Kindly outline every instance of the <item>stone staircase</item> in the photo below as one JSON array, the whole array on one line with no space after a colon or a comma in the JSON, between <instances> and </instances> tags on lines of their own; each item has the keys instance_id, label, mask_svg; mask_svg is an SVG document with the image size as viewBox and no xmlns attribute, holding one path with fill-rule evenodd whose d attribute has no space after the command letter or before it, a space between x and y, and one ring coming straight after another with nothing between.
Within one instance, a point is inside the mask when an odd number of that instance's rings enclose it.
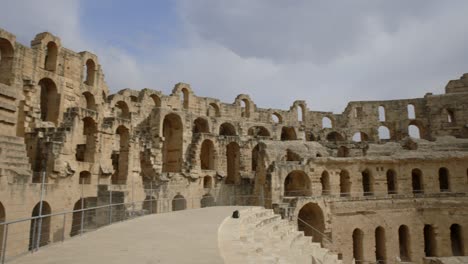
<instances>
[{"instance_id":1,"label":"stone staircase","mask_svg":"<svg viewBox=\"0 0 468 264\"><path fill-rule=\"evenodd\" d=\"M23 138L16 137L10 136L0 136L0 177L8 177L8 183L25 183L29 182L32 176L31 168L28 157L27 158L26 147Z\"/></svg>"},{"instance_id":2,"label":"stone staircase","mask_svg":"<svg viewBox=\"0 0 468 264\"><path fill-rule=\"evenodd\" d=\"M265 209L261 207L253 207L240 211L240 218L236 219L230 217L225 220L219 229L218 238L221 255L226 263L282 263L333 264L338 264L342 263L336 254L331 252L327 248L322 248L320 244L312 242L312 237L305 237L303 231L297 231L297 225L293 225L289 221L281 219L280 215L274 214L273 210Z\"/></svg>"}]
</instances>

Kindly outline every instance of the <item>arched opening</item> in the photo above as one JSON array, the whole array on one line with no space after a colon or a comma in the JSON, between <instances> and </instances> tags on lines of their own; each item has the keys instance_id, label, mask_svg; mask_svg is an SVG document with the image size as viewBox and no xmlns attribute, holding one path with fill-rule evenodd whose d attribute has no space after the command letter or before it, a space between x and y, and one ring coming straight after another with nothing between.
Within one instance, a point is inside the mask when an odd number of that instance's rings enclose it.
<instances>
[{"instance_id":1,"label":"arched opening","mask_svg":"<svg viewBox=\"0 0 468 264\"><path fill-rule=\"evenodd\" d=\"M136 103L138 102L138 97L133 95L128 96L130 97L131 102Z\"/></svg>"},{"instance_id":2,"label":"arched opening","mask_svg":"<svg viewBox=\"0 0 468 264\"><path fill-rule=\"evenodd\" d=\"M257 144L252 150L252 160L251 167L252 171L256 171L258 163L259 157L259 145Z\"/></svg>"},{"instance_id":3,"label":"arched opening","mask_svg":"<svg viewBox=\"0 0 468 264\"><path fill-rule=\"evenodd\" d=\"M330 132L326 137L327 141L333 142L344 141L344 139L342 135L337 132L333 131L334 132Z\"/></svg>"},{"instance_id":4,"label":"arched opening","mask_svg":"<svg viewBox=\"0 0 468 264\"><path fill-rule=\"evenodd\" d=\"M203 187L204 189L211 188L213 187L212 178L211 176L207 176L203 177Z\"/></svg>"},{"instance_id":5,"label":"arched opening","mask_svg":"<svg viewBox=\"0 0 468 264\"><path fill-rule=\"evenodd\" d=\"M214 145L212 141L208 139L205 139L202 144L201 147L200 157L201 169L204 170L214 170L215 168L215 156Z\"/></svg>"},{"instance_id":6,"label":"arched opening","mask_svg":"<svg viewBox=\"0 0 468 264\"><path fill-rule=\"evenodd\" d=\"M83 122L83 135L85 136L85 140L84 144L77 144L76 147L75 157L77 161L86 162L94 162L94 155L96 151L96 142L97 126L94 120L90 117L86 117L82 120Z\"/></svg>"},{"instance_id":7,"label":"arched opening","mask_svg":"<svg viewBox=\"0 0 468 264\"><path fill-rule=\"evenodd\" d=\"M352 140L355 142L362 142L369 141L369 137L366 133L362 132L356 132L353 136Z\"/></svg>"},{"instance_id":8,"label":"arched opening","mask_svg":"<svg viewBox=\"0 0 468 264\"><path fill-rule=\"evenodd\" d=\"M12 71L13 67L14 55L14 49L12 45L7 39L1 38L0 39L0 83L7 84L5 85L10 85L11 83Z\"/></svg>"},{"instance_id":9,"label":"arched opening","mask_svg":"<svg viewBox=\"0 0 468 264\"><path fill-rule=\"evenodd\" d=\"M306 134L306 140L309 141L315 141L317 140L315 136L312 131L307 131Z\"/></svg>"},{"instance_id":10,"label":"arched opening","mask_svg":"<svg viewBox=\"0 0 468 264\"><path fill-rule=\"evenodd\" d=\"M381 264L379 263L385 264L387 259L386 252L385 241L386 243L385 231L383 227L380 226L376 228L375 233L375 247L376 251L375 251L377 263Z\"/></svg>"},{"instance_id":11,"label":"arched opening","mask_svg":"<svg viewBox=\"0 0 468 264\"><path fill-rule=\"evenodd\" d=\"M407 107L408 119L415 119L415 108L413 104L408 104Z\"/></svg>"},{"instance_id":12,"label":"arched opening","mask_svg":"<svg viewBox=\"0 0 468 264\"><path fill-rule=\"evenodd\" d=\"M390 169L391 170L387 170L386 174L387 188L387 193L390 194L396 194L397 192L397 182L396 175L395 171Z\"/></svg>"},{"instance_id":13,"label":"arched opening","mask_svg":"<svg viewBox=\"0 0 468 264\"><path fill-rule=\"evenodd\" d=\"M311 189L311 185L310 180L308 176L305 172L301 171L293 171L289 173L285 179L284 184L284 196L309 196L312 194Z\"/></svg>"},{"instance_id":14,"label":"arched opening","mask_svg":"<svg viewBox=\"0 0 468 264\"><path fill-rule=\"evenodd\" d=\"M88 59L86 62L85 67L86 68L85 73L86 73L84 81L85 84L90 86L94 86L95 79L96 67L95 63L92 59Z\"/></svg>"},{"instance_id":15,"label":"arched opening","mask_svg":"<svg viewBox=\"0 0 468 264\"><path fill-rule=\"evenodd\" d=\"M39 218L35 218L31 220L30 229L29 246L29 250L47 245L50 241L50 225L51 217L46 215L51 215L51 207L46 201L42 201L42 211L41 208L41 202L37 203L33 209L32 213L32 217L39 217ZM39 216L44 216L40 217Z\"/></svg>"},{"instance_id":16,"label":"arched opening","mask_svg":"<svg viewBox=\"0 0 468 264\"><path fill-rule=\"evenodd\" d=\"M210 194L204 194L201 200L201 208L216 206L214 197Z\"/></svg>"},{"instance_id":17,"label":"arched opening","mask_svg":"<svg viewBox=\"0 0 468 264\"><path fill-rule=\"evenodd\" d=\"M284 141L293 140L297 140L296 132L295 131L294 127L283 127L282 129L281 136L281 140Z\"/></svg>"},{"instance_id":18,"label":"arched opening","mask_svg":"<svg viewBox=\"0 0 468 264\"><path fill-rule=\"evenodd\" d=\"M374 189L373 184L374 181L370 171L367 169L361 172L362 177L363 195L366 196L372 196L373 194Z\"/></svg>"},{"instance_id":19,"label":"arched opening","mask_svg":"<svg viewBox=\"0 0 468 264\"><path fill-rule=\"evenodd\" d=\"M424 193L422 177L422 171L418 169L413 169L411 174L412 176L412 188L413 194L415 194Z\"/></svg>"},{"instance_id":20,"label":"arched opening","mask_svg":"<svg viewBox=\"0 0 468 264\"><path fill-rule=\"evenodd\" d=\"M192 130L193 134L202 133L208 133L210 132L209 129L208 121L205 119L200 117L196 119L195 119Z\"/></svg>"},{"instance_id":21,"label":"arched opening","mask_svg":"<svg viewBox=\"0 0 468 264\"><path fill-rule=\"evenodd\" d=\"M180 91L182 91L181 102L184 109L188 109L189 107L189 93L188 89L184 88Z\"/></svg>"},{"instance_id":22,"label":"arched opening","mask_svg":"<svg viewBox=\"0 0 468 264\"><path fill-rule=\"evenodd\" d=\"M349 172L345 170L341 170L340 175L340 196L343 197L348 197L350 196L351 184Z\"/></svg>"},{"instance_id":23,"label":"arched opening","mask_svg":"<svg viewBox=\"0 0 468 264\"><path fill-rule=\"evenodd\" d=\"M324 216L322 210L318 204L314 203L308 203L301 208L298 215L298 223L297 221L299 231L303 231L305 236L312 236L312 242L322 243L324 234L325 226Z\"/></svg>"},{"instance_id":24,"label":"arched opening","mask_svg":"<svg viewBox=\"0 0 468 264\"><path fill-rule=\"evenodd\" d=\"M177 115L172 113L165 116L163 123L163 135L164 139L163 146L163 165L162 172L181 172L183 159L182 157L183 153L182 146L183 148L183 127L181 118Z\"/></svg>"},{"instance_id":25,"label":"arched opening","mask_svg":"<svg viewBox=\"0 0 468 264\"><path fill-rule=\"evenodd\" d=\"M72 225L70 233L70 236L75 236L87 231L97 228L96 215L96 210L93 209L89 210L83 210L85 209L95 207L97 206L97 197L85 197L87 198L82 198L77 201L74 206L73 211L72 221Z\"/></svg>"},{"instance_id":26,"label":"arched opening","mask_svg":"<svg viewBox=\"0 0 468 264\"><path fill-rule=\"evenodd\" d=\"M91 184L91 173L88 171L81 171L79 175L79 184Z\"/></svg>"},{"instance_id":27,"label":"arched opening","mask_svg":"<svg viewBox=\"0 0 468 264\"><path fill-rule=\"evenodd\" d=\"M219 107L218 105L214 103L210 103L208 107L207 116L214 117L219 117L221 116Z\"/></svg>"},{"instance_id":28,"label":"arched opening","mask_svg":"<svg viewBox=\"0 0 468 264\"><path fill-rule=\"evenodd\" d=\"M421 138L420 134L420 130L419 127L413 124L412 124L408 126L408 135L412 138L420 139Z\"/></svg>"},{"instance_id":29,"label":"arched opening","mask_svg":"<svg viewBox=\"0 0 468 264\"><path fill-rule=\"evenodd\" d=\"M277 113L273 113L271 117L273 122L276 123L282 123L282 117L281 115Z\"/></svg>"},{"instance_id":30,"label":"arched opening","mask_svg":"<svg viewBox=\"0 0 468 264\"><path fill-rule=\"evenodd\" d=\"M89 92L84 92L83 95L85 97L86 103L86 109L96 111L96 106L95 99L93 94Z\"/></svg>"},{"instance_id":31,"label":"arched opening","mask_svg":"<svg viewBox=\"0 0 468 264\"><path fill-rule=\"evenodd\" d=\"M297 109L298 120L299 122L303 122L304 120L305 109L304 105L300 104L301 105L298 105L296 109Z\"/></svg>"},{"instance_id":32,"label":"arched opening","mask_svg":"<svg viewBox=\"0 0 468 264\"><path fill-rule=\"evenodd\" d=\"M447 168L443 167L439 169L439 188L440 192L449 192L450 190L449 172Z\"/></svg>"},{"instance_id":33,"label":"arched opening","mask_svg":"<svg viewBox=\"0 0 468 264\"><path fill-rule=\"evenodd\" d=\"M153 214L157 213L157 201L155 197L150 196L146 195L145 200L144 199L142 207L145 212L145 214Z\"/></svg>"},{"instance_id":34,"label":"arched opening","mask_svg":"<svg viewBox=\"0 0 468 264\"><path fill-rule=\"evenodd\" d=\"M387 140L391 138L390 135L390 130L385 126L380 126L378 129L378 133L380 141L381 140Z\"/></svg>"},{"instance_id":35,"label":"arched opening","mask_svg":"<svg viewBox=\"0 0 468 264\"><path fill-rule=\"evenodd\" d=\"M364 235L363 231L359 229L355 229L353 232L352 236L353 242L353 257L356 263L364 263L364 256L363 239Z\"/></svg>"},{"instance_id":36,"label":"arched opening","mask_svg":"<svg viewBox=\"0 0 468 264\"><path fill-rule=\"evenodd\" d=\"M435 257L436 255L436 246L435 233L433 228L432 225L424 225L424 248L425 256L428 257Z\"/></svg>"},{"instance_id":37,"label":"arched opening","mask_svg":"<svg viewBox=\"0 0 468 264\"><path fill-rule=\"evenodd\" d=\"M286 151L286 161L293 161L298 162L302 161L302 157L300 155L288 148Z\"/></svg>"},{"instance_id":38,"label":"arched opening","mask_svg":"<svg viewBox=\"0 0 468 264\"><path fill-rule=\"evenodd\" d=\"M114 149L111 156L114 172L111 178L111 184L126 184L127 181L129 156L129 130L123 126L119 126L116 131L114 142Z\"/></svg>"},{"instance_id":39,"label":"arched opening","mask_svg":"<svg viewBox=\"0 0 468 264\"><path fill-rule=\"evenodd\" d=\"M6 221L6 216L5 209L2 203L0 201L0 223L2 223ZM0 240L0 252L4 252L2 251L3 247L3 241L4 229L4 225L0 225L0 238L3 238L1 239ZM2 256L0 253L0 257Z\"/></svg>"},{"instance_id":40,"label":"arched opening","mask_svg":"<svg viewBox=\"0 0 468 264\"><path fill-rule=\"evenodd\" d=\"M119 118L128 119L130 119L130 113L129 108L126 102L122 101L118 101L115 105L115 116Z\"/></svg>"},{"instance_id":41,"label":"arched opening","mask_svg":"<svg viewBox=\"0 0 468 264\"><path fill-rule=\"evenodd\" d=\"M452 224L450 227L450 231L451 247L453 256L464 256L464 250L463 231L461 226L457 224Z\"/></svg>"},{"instance_id":42,"label":"arched opening","mask_svg":"<svg viewBox=\"0 0 468 264\"><path fill-rule=\"evenodd\" d=\"M161 107L161 98L155 94L153 94L150 96L153 101L154 105L154 107L158 107L157 108Z\"/></svg>"},{"instance_id":43,"label":"arched opening","mask_svg":"<svg viewBox=\"0 0 468 264\"><path fill-rule=\"evenodd\" d=\"M45 121L52 122L56 124L58 122L59 110L59 98L56 85L52 80L48 78L44 78L39 81L39 85L41 90L40 93L41 121Z\"/></svg>"},{"instance_id":44,"label":"arched opening","mask_svg":"<svg viewBox=\"0 0 468 264\"><path fill-rule=\"evenodd\" d=\"M236 184L240 183L240 149L239 145L235 142L230 142L226 147L227 172L227 176L225 180L226 185L227 184Z\"/></svg>"},{"instance_id":45,"label":"arched opening","mask_svg":"<svg viewBox=\"0 0 468 264\"><path fill-rule=\"evenodd\" d=\"M186 210L186 200L183 195L178 194L173 198L172 203L172 211Z\"/></svg>"},{"instance_id":46,"label":"arched opening","mask_svg":"<svg viewBox=\"0 0 468 264\"><path fill-rule=\"evenodd\" d=\"M378 108L379 116L379 120L380 122L384 122L386 121L386 117L385 108L384 106L379 106Z\"/></svg>"},{"instance_id":47,"label":"arched opening","mask_svg":"<svg viewBox=\"0 0 468 264\"><path fill-rule=\"evenodd\" d=\"M455 123L456 119L455 120L455 115L454 111L450 109L446 109L447 113L447 122L450 123Z\"/></svg>"},{"instance_id":48,"label":"arched opening","mask_svg":"<svg viewBox=\"0 0 468 264\"><path fill-rule=\"evenodd\" d=\"M265 127L261 126L255 126L250 128L249 127L248 134L249 136L256 137L270 137L270 133Z\"/></svg>"},{"instance_id":49,"label":"arched opening","mask_svg":"<svg viewBox=\"0 0 468 264\"><path fill-rule=\"evenodd\" d=\"M328 117L323 117L322 120L322 128L331 128L333 127L332 120Z\"/></svg>"},{"instance_id":50,"label":"arched opening","mask_svg":"<svg viewBox=\"0 0 468 264\"><path fill-rule=\"evenodd\" d=\"M228 123L222 123L219 129L219 135L224 136L236 136L236 130L234 126L232 124Z\"/></svg>"},{"instance_id":51,"label":"arched opening","mask_svg":"<svg viewBox=\"0 0 468 264\"><path fill-rule=\"evenodd\" d=\"M44 69L48 71L54 71L56 70L58 54L58 48L55 42L51 41L47 44L45 52L46 54L44 64Z\"/></svg>"},{"instance_id":52,"label":"arched opening","mask_svg":"<svg viewBox=\"0 0 468 264\"><path fill-rule=\"evenodd\" d=\"M322 190L322 194L323 196L328 195L330 195L330 180L329 173L327 171L323 171L321 175L320 181L321 183Z\"/></svg>"},{"instance_id":53,"label":"arched opening","mask_svg":"<svg viewBox=\"0 0 468 264\"><path fill-rule=\"evenodd\" d=\"M349 157L349 148L348 148L345 146L340 146L338 149L337 153L337 157Z\"/></svg>"},{"instance_id":54,"label":"arched opening","mask_svg":"<svg viewBox=\"0 0 468 264\"><path fill-rule=\"evenodd\" d=\"M250 102L246 99L242 99L240 103L241 103L241 112L242 110L241 115L243 117L248 117L246 118L250 117Z\"/></svg>"},{"instance_id":55,"label":"arched opening","mask_svg":"<svg viewBox=\"0 0 468 264\"><path fill-rule=\"evenodd\" d=\"M401 225L398 230L398 234L399 248L400 259L405 262L411 262L410 247L411 243L410 242L410 235L408 227L405 225Z\"/></svg>"}]
</instances>

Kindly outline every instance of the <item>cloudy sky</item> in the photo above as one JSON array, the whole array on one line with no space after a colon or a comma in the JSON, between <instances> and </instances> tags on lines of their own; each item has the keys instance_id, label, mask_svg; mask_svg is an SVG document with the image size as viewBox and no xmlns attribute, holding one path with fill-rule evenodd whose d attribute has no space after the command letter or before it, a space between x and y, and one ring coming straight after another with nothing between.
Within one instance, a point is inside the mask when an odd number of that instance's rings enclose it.
<instances>
[{"instance_id":1,"label":"cloudy sky","mask_svg":"<svg viewBox=\"0 0 468 264\"><path fill-rule=\"evenodd\" d=\"M141 89L147 87L169 93L176 82L189 82L197 95L219 98L225 102L232 102L238 94L247 92L259 107L288 109L294 100L305 99L310 110L342 112L348 101L422 97L426 92L443 93L447 80L459 78L468 68L468 0L439 1L427 0L371 0L335 1L291 0L160 0L154 1L80 0L0 0L2 8L1 27L15 34L20 42L28 46L37 32L48 31L59 36L65 46L77 51L88 50L98 55L106 75L106 80L113 92L126 88Z\"/></svg>"}]
</instances>

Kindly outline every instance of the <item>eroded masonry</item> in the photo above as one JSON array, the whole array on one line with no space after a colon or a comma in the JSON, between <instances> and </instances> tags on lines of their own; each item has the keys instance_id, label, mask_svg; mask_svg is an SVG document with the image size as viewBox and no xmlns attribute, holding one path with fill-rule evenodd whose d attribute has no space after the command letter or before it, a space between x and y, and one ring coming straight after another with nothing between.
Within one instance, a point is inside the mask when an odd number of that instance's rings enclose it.
<instances>
[{"instance_id":1,"label":"eroded masonry","mask_svg":"<svg viewBox=\"0 0 468 264\"><path fill-rule=\"evenodd\" d=\"M151 89L136 90L124 89L115 94L110 94L97 56L86 51L77 53L62 46L59 38L49 33L37 34L29 48L17 42L13 34L0 29L0 222L109 204L110 200L123 205L111 213L124 218L133 213L156 213L218 205L245 204L265 206L298 223L299 229L339 254L345 263L351 263L352 259L370 262L392 263L403 262L423 263L425 258L468 255L468 75L448 82L444 94L436 95L429 93L420 98L399 100L350 102L341 114L310 110L304 101L295 101L288 110L258 108L248 95L241 94L231 103L225 103L213 98L197 97L189 84L177 83L169 96ZM42 224L40 246L77 234L76 222L83 218L79 212L68 218L45 218ZM21 240L9 235L2 243L9 243L9 253L28 251L39 234L35 220L10 226L9 234L22 233L26 238ZM85 216L92 224L87 229L96 228L107 223L110 212L105 209ZM42 185L43 205L39 206Z\"/></svg>"}]
</instances>

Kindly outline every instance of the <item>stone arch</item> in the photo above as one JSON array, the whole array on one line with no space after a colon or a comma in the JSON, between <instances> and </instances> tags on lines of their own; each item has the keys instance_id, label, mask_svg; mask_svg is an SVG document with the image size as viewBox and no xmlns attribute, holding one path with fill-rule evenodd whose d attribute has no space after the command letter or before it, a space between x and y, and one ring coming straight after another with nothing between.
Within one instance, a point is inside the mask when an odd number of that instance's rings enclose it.
<instances>
[{"instance_id":1,"label":"stone arch","mask_svg":"<svg viewBox=\"0 0 468 264\"><path fill-rule=\"evenodd\" d=\"M311 188L311 184L310 180L308 176L304 171L296 170L291 172L290 172L287 176L284 181L284 196L311 196L312 194Z\"/></svg>"},{"instance_id":2,"label":"stone arch","mask_svg":"<svg viewBox=\"0 0 468 264\"><path fill-rule=\"evenodd\" d=\"M412 188L413 194L424 193L423 175L421 170L419 169L413 169L411 173L412 179Z\"/></svg>"},{"instance_id":3,"label":"stone arch","mask_svg":"<svg viewBox=\"0 0 468 264\"><path fill-rule=\"evenodd\" d=\"M386 244L386 237L385 230L382 226L378 226L375 230L375 254L377 263L381 264L379 263L385 264L387 260L387 256L386 247L385 242Z\"/></svg>"},{"instance_id":4,"label":"stone arch","mask_svg":"<svg viewBox=\"0 0 468 264\"><path fill-rule=\"evenodd\" d=\"M421 137L421 130L418 124L419 123L413 122L412 121L408 127L408 135L413 138L420 139Z\"/></svg>"},{"instance_id":5,"label":"stone arch","mask_svg":"<svg viewBox=\"0 0 468 264\"><path fill-rule=\"evenodd\" d=\"M6 213L5 208L1 202L0 203L0 223L2 223L6 221ZM3 243L4 227L3 225L0 225L0 238L3 238L1 239L0 240L0 252L4 252L2 251L3 247Z\"/></svg>"},{"instance_id":6,"label":"stone arch","mask_svg":"<svg viewBox=\"0 0 468 264\"><path fill-rule=\"evenodd\" d=\"M94 61L92 59L88 59L86 62L85 67L85 75L84 82L85 84L90 86L94 86L95 82L96 69L96 65Z\"/></svg>"},{"instance_id":7,"label":"stone arch","mask_svg":"<svg viewBox=\"0 0 468 264\"><path fill-rule=\"evenodd\" d=\"M439 178L439 188L440 192L449 192L450 190L450 174L448 169L444 167L441 167L439 170L438 174Z\"/></svg>"},{"instance_id":8,"label":"stone arch","mask_svg":"<svg viewBox=\"0 0 468 264\"><path fill-rule=\"evenodd\" d=\"M79 184L91 184L91 173L88 171L81 171L79 175Z\"/></svg>"},{"instance_id":9,"label":"stone arch","mask_svg":"<svg viewBox=\"0 0 468 264\"><path fill-rule=\"evenodd\" d=\"M293 161L298 162L302 161L303 158L297 153L288 148L286 151L286 161Z\"/></svg>"},{"instance_id":10,"label":"stone arch","mask_svg":"<svg viewBox=\"0 0 468 264\"><path fill-rule=\"evenodd\" d=\"M235 142L230 142L226 147L227 170L227 176L225 180L226 185L227 184L236 184L240 183L240 149L239 145Z\"/></svg>"},{"instance_id":11,"label":"stone arch","mask_svg":"<svg viewBox=\"0 0 468 264\"><path fill-rule=\"evenodd\" d=\"M320 180L322 189L322 194L323 196L328 195L330 195L330 177L328 171L324 170L321 175L321 176Z\"/></svg>"},{"instance_id":12,"label":"stone arch","mask_svg":"<svg viewBox=\"0 0 468 264\"><path fill-rule=\"evenodd\" d=\"M302 104L297 104L296 108L297 112L297 119L299 122L303 122L305 118L305 115L306 111L305 106L301 103Z\"/></svg>"},{"instance_id":13,"label":"stone arch","mask_svg":"<svg viewBox=\"0 0 468 264\"><path fill-rule=\"evenodd\" d=\"M428 257L435 257L436 255L436 249L437 247L436 242L434 229L432 225L426 224L423 231L424 233L424 248L425 256Z\"/></svg>"},{"instance_id":14,"label":"stone arch","mask_svg":"<svg viewBox=\"0 0 468 264\"><path fill-rule=\"evenodd\" d=\"M51 122L57 124L59 115L59 97L56 84L52 80L48 78L44 78L39 81L40 91L40 100L41 116L41 120Z\"/></svg>"},{"instance_id":15,"label":"stone arch","mask_svg":"<svg viewBox=\"0 0 468 264\"><path fill-rule=\"evenodd\" d=\"M400 259L403 261L407 262L411 262L411 241L409 229L406 225L401 225L398 230L399 251Z\"/></svg>"},{"instance_id":16,"label":"stone arch","mask_svg":"<svg viewBox=\"0 0 468 264\"><path fill-rule=\"evenodd\" d=\"M116 117L120 118L129 119L130 119L130 111L128 105L125 101L118 101L115 105Z\"/></svg>"},{"instance_id":17,"label":"stone arch","mask_svg":"<svg viewBox=\"0 0 468 264\"><path fill-rule=\"evenodd\" d=\"M248 135L255 137L270 137L270 132L263 126L254 126L248 129Z\"/></svg>"},{"instance_id":18,"label":"stone arch","mask_svg":"<svg viewBox=\"0 0 468 264\"><path fill-rule=\"evenodd\" d=\"M283 122L282 117L279 113L275 112L273 113L272 113L271 117L273 122L276 123L281 123Z\"/></svg>"},{"instance_id":19,"label":"stone arch","mask_svg":"<svg viewBox=\"0 0 468 264\"><path fill-rule=\"evenodd\" d=\"M340 146L338 149L337 153L337 157L348 157L350 156L350 152L348 147L344 146Z\"/></svg>"},{"instance_id":20,"label":"stone arch","mask_svg":"<svg viewBox=\"0 0 468 264\"><path fill-rule=\"evenodd\" d=\"M11 83L11 79L13 71L14 51L13 45L10 42L10 41L4 38L0 38L0 83L7 84L5 85L10 85Z\"/></svg>"},{"instance_id":21,"label":"stone arch","mask_svg":"<svg viewBox=\"0 0 468 264\"><path fill-rule=\"evenodd\" d=\"M282 141L297 140L297 136L294 127L282 127L281 135L281 139Z\"/></svg>"},{"instance_id":22,"label":"stone arch","mask_svg":"<svg viewBox=\"0 0 468 264\"><path fill-rule=\"evenodd\" d=\"M364 263L364 248L363 246L364 234L362 230L358 228L355 228L352 235L353 245L353 257L356 263Z\"/></svg>"},{"instance_id":23,"label":"stone arch","mask_svg":"<svg viewBox=\"0 0 468 264\"><path fill-rule=\"evenodd\" d=\"M158 107L157 108L161 107L161 99L158 95L154 94L151 94L150 96L153 101L154 105L154 107Z\"/></svg>"},{"instance_id":24,"label":"stone arch","mask_svg":"<svg viewBox=\"0 0 468 264\"><path fill-rule=\"evenodd\" d=\"M142 208L149 214L153 214L157 213L157 203L158 205L156 198L153 196L146 195L145 199L143 202Z\"/></svg>"},{"instance_id":25,"label":"stone arch","mask_svg":"<svg viewBox=\"0 0 468 264\"><path fill-rule=\"evenodd\" d=\"M378 135L380 140L387 140L391 138L390 131L386 126L379 126L378 131Z\"/></svg>"},{"instance_id":26,"label":"stone arch","mask_svg":"<svg viewBox=\"0 0 468 264\"><path fill-rule=\"evenodd\" d=\"M49 41L46 47L45 54L46 52L44 63L44 69L48 71L56 71L58 55L58 47L56 43L52 41Z\"/></svg>"},{"instance_id":27,"label":"stone arch","mask_svg":"<svg viewBox=\"0 0 468 264\"><path fill-rule=\"evenodd\" d=\"M305 236L312 236L312 242L322 243L324 238L325 223L323 211L317 203L310 202L304 205L300 210L298 216L298 223L297 221L299 231L303 231Z\"/></svg>"},{"instance_id":28,"label":"stone arch","mask_svg":"<svg viewBox=\"0 0 468 264\"><path fill-rule=\"evenodd\" d=\"M184 109L188 109L189 107L189 90L185 87L181 89L181 102Z\"/></svg>"},{"instance_id":29,"label":"stone arch","mask_svg":"<svg viewBox=\"0 0 468 264\"><path fill-rule=\"evenodd\" d=\"M251 111L250 101L248 99L244 98L240 100L241 110L242 110L241 115L242 117L246 117L246 118L250 117L250 109Z\"/></svg>"},{"instance_id":30,"label":"stone arch","mask_svg":"<svg viewBox=\"0 0 468 264\"><path fill-rule=\"evenodd\" d=\"M259 155L260 148L258 143L252 150L251 159L251 167L252 171L256 171L258 165Z\"/></svg>"},{"instance_id":31,"label":"stone arch","mask_svg":"<svg viewBox=\"0 0 468 264\"><path fill-rule=\"evenodd\" d=\"M210 140L209 139L205 139L202 143L201 147L200 156L200 165L202 170L215 170L215 164L216 160L214 143Z\"/></svg>"},{"instance_id":32,"label":"stone arch","mask_svg":"<svg viewBox=\"0 0 468 264\"><path fill-rule=\"evenodd\" d=\"M385 108L384 106L380 106L378 107L379 121L381 122L385 122L386 120L386 113Z\"/></svg>"},{"instance_id":33,"label":"stone arch","mask_svg":"<svg viewBox=\"0 0 468 264\"><path fill-rule=\"evenodd\" d=\"M327 117L323 117L322 120L322 129L327 128L333 128L333 122L331 118Z\"/></svg>"},{"instance_id":34,"label":"stone arch","mask_svg":"<svg viewBox=\"0 0 468 264\"><path fill-rule=\"evenodd\" d=\"M199 118L195 119L192 130L193 134L202 133L210 133L209 125L207 120L205 118L197 117Z\"/></svg>"},{"instance_id":35,"label":"stone arch","mask_svg":"<svg viewBox=\"0 0 468 264\"><path fill-rule=\"evenodd\" d=\"M395 171L391 169L388 169L386 173L387 191L388 194L397 194L397 179Z\"/></svg>"},{"instance_id":36,"label":"stone arch","mask_svg":"<svg viewBox=\"0 0 468 264\"><path fill-rule=\"evenodd\" d=\"M207 116L217 117L221 117L220 110L219 106L215 103L210 103L208 107Z\"/></svg>"},{"instance_id":37,"label":"stone arch","mask_svg":"<svg viewBox=\"0 0 468 264\"><path fill-rule=\"evenodd\" d=\"M454 110L452 109L447 109L449 108L445 109L447 116L447 122L452 124L456 123L455 114Z\"/></svg>"},{"instance_id":38,"label":"stone arch","mask_svg":"<svg viewBox=\"0 0 468 264\"><path fill-rule=\"evenodd\" d=\"M85 98L86 104L86 109L96 111L97 109L97 108L94 96L91 92L85 92L82 94Z\"/></svg>"},{"instance_id":39,"label":"stone arch","mask_svg":"<svg viewBox=\"0 0 468 264\"><path fill-rule=\"evenodd\" d=\"M340 173L340 196L343 197L348 197L350 196L351 188L351 182L349 172L346 170L341 170Z\"/></svg>"},{"instance_id":40,"label":"stone arch","mask_svg":"<svg viewBox=\"0 0 468 264\"><path fill-rule=\"evenodd\" d=\"M369 137L366 133L362 132L357 132L353 135L352 140L355 142L364 142L369 141Z\"/></svg>"},{"instance_id":41,"label":"stone arch","mask_svg":"<svg viewBox=\"0 0 468 264\"><path fill-rule=\"evenodd\" d=\"M335 131L331 131L333 132L328 133L326 137L327 141L333 142L344 141L344 137L339 133Z\"/></svg>"},{"instance_id":42,"label":"stone arch","mask_svg":"<svg viewBox=\"0 0 468 264\"><path fill-rule=\"evenodd\" d=\"M204 176L203 179L203 188L205 189L209 188L213 188L213 178L210 176Z\"/></svg>"},{"instance_id":43,"label":"stone arch","mask_svg":"<svg viewBox=\"0 0 468 264\"><path fill-rule=\"evenodd\" d=\"M463 231L462 227L458 224L452 224L450 227L450 235L452 254L454 256L464 256L464 244Z\"/></svg>"},{"instance_id":44,"label":"stone arch","mask_svg":"<svg viewBox=\"0 0 468 264\"><path fill-rule=\"evenodd\" d=\"M416 115L415 112L415 106L412 104L408 104L407 107L408 119L415 119Z\"/></svg>"},{"instance_id":45,"label":"stone arch","mask_svg":"<svg viewBox=\"0 0 468 264\"><path fill-rule=\"evenodd\" d=\"M211 207L216 205L214 197L210 194L209 193L204 195L203 196L201 200L201 208L210 207Z\"/></svg>"},{"instance_id":46,"label":"stone arch","mask_svg":"<svg viewBox=\"0 0 468 264\"><path fill-rule=\"evenodd\" d=\"M96 121L90 117L86 117L82 119L83 125L83 134L85 137L85 144L78 144L76 147L76 160L86 162L94 162L94 156L96 152L97 127Z\"/></svg>"},{"instance_id":47,"label":"stone arch","mask_svg":"<svg viewBox=\"0 0 468 264\"><path fill-rule=\"evenodd\" d=\"M230 123L226 122L222 124L221 125L219 129L219 135L224 136L236 136L237 134L235 127Z\"/></svg>"},{"instance_id":48,"label":"stone arch","mask_svg":"<svg viewBox=\"0 0 468 264\"><path fill-rule=\"evenodd\" d=\"M42 211L41 208L41 202L37 203L34 207L32 211L32 217L43 216L41 217L32 219L30 225L29 248L29 250L47 245L50 241L50 225L51 217L46 215L50 215L52 211L50 206L48 202L42 200Z\"/></svg>"},{"instance_id":49,"label":"stone arch","mask_svg":"<svg viewBox=\"0 0 468 264\"><path fill-rule=\"evenodd\" d=\"M129 164L129 147L130 141L129 130L125 126L121 125L116 129L115 136L115 147L119 147L117 151L114 150L111 157L114 170L114 172L111 178L111 184L126 184L127 180Z\"/></svg>"},{"instance_id":50,"label":"stone arch","mask_svg":"<svg viewBox=\"0 0 468 264\"><path fill-rule=\"evenodd\" d=\"M172 200L172 211L186 210L186 205L187 204L186 200L184 196L180 194L177 194Z\"/></svg>"},{"instance_id":51,"label":"stone arch","mask_svg":"<svg viewBox=\"0 0 468 264\"><path fill-rule=\"evenodd\" d=\"M163 122L163 135L164 139L163 146L163 165L162 172L181 172L183 159L182 157L183 153L183 126L181 118L179 115L172 113L165 116Z\"/></svg>"},{"instance_id":52,"label":"stone arch","mask_svg":"<svg viewBox=\"0 0 468 264\"><path fill-rule=\"evenodd\" d=\"M366 169L365 170L361 172L362 179L363 195L366 196L372 196L374 193L374 179L370 170Z\"/></svg>"}]
</instances>

